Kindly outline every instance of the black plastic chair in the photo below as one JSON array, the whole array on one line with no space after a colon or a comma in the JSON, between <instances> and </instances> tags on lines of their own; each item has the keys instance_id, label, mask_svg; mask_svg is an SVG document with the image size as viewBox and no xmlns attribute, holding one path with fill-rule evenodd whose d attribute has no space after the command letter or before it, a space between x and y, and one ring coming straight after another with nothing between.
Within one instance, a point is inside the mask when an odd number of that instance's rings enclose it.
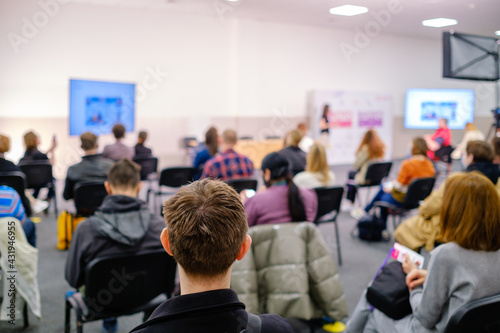
<instances>
[{"instance_id":1,"label":"black plastic chair","mask_svg":"<svg viewBox=\"0 0 500 333\"><path fill-rule=\"evenodd\" d=\"M160 196L163 195L175 194L178 189L182 186L187 184L192 181L196 171L196 169L191 167L172 167L163 169L160 174L158 190L155 194L155 202L154 211L157 212L157 204L160 200ZM166 192L162 192L161 189L162 185L170 188L173 190ZM160 205L161 208L161 202Z\"/></svg>"},{"instance_id":2,"label":"black plastic chair","mask_svg":"<svg viewBox=\"0 0 500 333\"><path fill-rule=\"evenodd\" d=\"M140 172L142 181L148 181L148 188L146 196L146 200L149 204L149 199L151 191L152 186L151 182L157 178L158 158L149 156L138 155L133 157L133 161L141 166Z\"/></svg>"},{"instance_id":3,"label":"black plastic chair","mask_svg":"<svg viewBox=\"0 0 500 333\"><path fill-rule=\"evenodd\" d=\"M445 329L444 333L468 333L472 332L477 333L485 333L500 332L500 294L495 295L472 301L460 307L450 318Z\"/></svg>"},{"instance_id":4,"label":"black plastic chair","mask_svg":"<svg viewBox=\"0 0 500 333\"><path fill-rule=\"evenodd\" d=\"M118 317L143 312L150 313L165 300L171 297L175 285L176 261L162 249L145 251L133 253L106 256L94 259L87 266L85 272L85 297L76 292L66 300L65 309L65 333L70 333L71 309L75 309L77 333L83 332L83 324L89 322L112 317Z\"/></svg>"},{"instance_id":5,"label":"black plastic chair","mask_svg":"<svg viewBox=\"0 0 500 333\"><path fill-rule=\"evenodd\" d=\"M340 211L340 208L344 191L344 187L323 187L314 189L318 198L318 208L316 218L314 223L318 225L322 223L326 223L333 222L334 224L336 236L337 250L339 266L341 266L342 262L341 251L337 218Z\"/></svg>"},{"instance_id":6,"label":"black plastic chair","mask_svg":"<svg viewBox=\"0 0 500 333\"><path fill-rule=\"evenodd\" d=\"M15 171L9 172L0 172L0 185L5 185L10 187L14 189L18 193L20 197L27 216L29 217L32 215L32 211L30 203L28 199L25 194L25 190L27 187L26 177L23 172Z\"/></svg>"},{"instance_id":7,"label":"black plastic chair","mask_svg":"<svg viewBox=\"0 0 500 333\"><path fill-rule=\"evenodd\" d=\"M19 167L26 177L28 189L34 189L47 188L52 191L56 192L56 188L55 183L53 176L52 170L52 166L49 161L32 161L19 164ZM57 195L54 195L53 199L55 215L58 216L57 199Z\"/></svg>"},{"instance_id":8,"label":"black plastic chair","mask_svg":"<svg viewBox=\"0 0 500 333\"><path fill-rule=\"evenodd\" d=\"M405 197L403 203L402 201L401 207L397 207L389 203L380 201L374 203L374 207L385 207L389 209L389 215L392 215L393 219L393 225L395 230L399 224L404 216L411 210L415 209L419 207L421 201L428 197L431 193L433 189L436 180L433 176L428 178L422 178L413 180L409 186ZM399 218L399 222L395 223L397 218Z\"/></svg>"},{"instance_id":9,"label":"black plastic chair","mask_svg":"<svg viewBox=\"0 0 500 333\"><path fill-rule=\"evenodd\" d=\"M226 183L235 189L237 193L239 193L247 189L251 189L255 191L257 190L258 182L257 180L251 179L232 179L234 180L230 180L226 181Z\"/></svg>"},{"instance_id":10,"label":"black plastic chair","mask_svg":"<svg viewBox=\"0 0 500 333\"><path fill-rule=\"evenodd\" d=\"M365 179L365 184L348 184L356 187L356 195L359 188L372 188L370 187L380 186L383 180L388 177L392 167L393 162L380 162L376 163L369 164L366 174ZM368 201L370 197L370 191L367 191L366 199L365 204L361 203L361 206L364 206ZM359 195L357 199L359 200Z\"/></svg>"},{"instance_id":11,"label":"black plastic chair","mask_svg":"<svg viewBox=\"0 0 500 333\"><path fill-rule=\"evenodd\" d=\"M83 216L87 217L93 215L95 211L102 203L104 199L108 194L105 188L103 181L89 181L85 182L81 182L77 183L74 187L74 202L77 214L77 216Z\"/></svg>"},{"instance_id":12,"label":"black plastic chair","mask_svg":"<svg viewBox=\"0 0 500 333\"><path fill-rule=\"evenodd\" d=\"M238 139L241 140L253 140L253 137L251 136L242 136Z\"/></svg>"}]
</instances>

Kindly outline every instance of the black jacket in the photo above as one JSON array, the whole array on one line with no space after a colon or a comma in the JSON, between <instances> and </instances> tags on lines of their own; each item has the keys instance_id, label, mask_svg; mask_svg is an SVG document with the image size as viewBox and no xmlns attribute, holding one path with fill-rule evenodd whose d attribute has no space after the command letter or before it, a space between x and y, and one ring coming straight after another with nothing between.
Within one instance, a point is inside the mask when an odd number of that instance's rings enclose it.
<instances>
[{"instance_id":1,"label":"black jacket","mask_svg":"<svg viewBox=\"0 0 500 333\"><path fill-rule=\"evenodd\" d=\"M217 290L178 296L172 298L164 302L157 308L146 322L132 330L133 333L161 333L165 332L174 333L239 333L246 327L248 315L245 309L245 305L240 302L235 292L230 289ZM260 316L262 323L261 333L293 333L291 326L281 316L270 314L265 314Z\"/></svg>"},{"instance_id":2,"label":"black jacket","mask_svg":"<svg viewBox=\"0 0 500 333\"><path fill-rule=\"evenodd\" d=\"M95 215L90 217L79 224L74 232L66 262L65 275L67 282L76 289L85 284L85 267L92 259L102 256L120 253L133 253L144 250L162 248L160 235L165 225L163 219L150 213L145 203L139 199L120 195L112 195L106 197L100 208L96 211Z\"/></svg>"},{"instance_id":3,"label":"black jacket","mask_svg":"<svg viewBox=\"0 0 500 333\"><path fill-rule=\"evenodd\" d=\"M496 185L500 176L500 172L499 165L497 164L486 162L477 162L468 166L466 170L468 172L474 171L478 171L482 173L492 181L494 185Z\"/></svg>"},{"instance_id":4,"label":"black jacket","mask_svg":"<svg viewBox=\"0 0 500 333\"><path fill-rule=\"evenodd\" d=\"M82 156L82 161L69 167L67 173L63 195L64 199L68 200L74 198L74 186L79 182L97 180L101 180L104 182L107 178L108 171L115 161L102 157L99 153L94 155Z\"/></svg>"}]
</instances>

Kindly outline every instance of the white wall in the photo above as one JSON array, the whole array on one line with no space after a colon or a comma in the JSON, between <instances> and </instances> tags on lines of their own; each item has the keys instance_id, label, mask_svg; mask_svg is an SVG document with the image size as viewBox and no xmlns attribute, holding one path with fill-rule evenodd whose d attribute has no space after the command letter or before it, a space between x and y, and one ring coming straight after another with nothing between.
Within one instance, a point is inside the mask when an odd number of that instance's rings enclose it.
<instances>
[{"instance_id":1,"label":"white wall","mask_svg":"<svg viewBox=\"0 0 500 333\"><path fill-rule=\"evenodd\" d=\"M371 39L368 46L353 56L349 64L338 46L343 42L354 44L355 32L330 30L311 27L232 19L229 13L222 21L214 10L213 16L189 15L170 12L71 4L60 5L58 12L25 43L18 45L19 52L15 52L7 37L10 32L22 35L23 17L32 22L34 15L43 19L39 3L35 1L0 0L0 51L0 117L26 117L25 128L37 128L36 118L53 118L59 121L43 123L50 127L57 123L57 127L43 129L48 132L57 132L62 146L68 144L76 151L75 140L64 141L68 131L65 125L68 114L68 79L73 78L135 82L144 88L143 79L154 86L137 104L137 129L150 125L163 133L152 136L151 143L159 155L173 154L179 146L168 142L190 132L196 132L208 125L213 117L306 117L307 93L315 89L327 90L338 89L388 92L393 95L394 116L402 116L404 109L404 96L406 88L471 88L477 91L476 115L487 116L494 103L493 85L467 81L441 79L441 40L425 40L381 35ZM16 141L24 130L5 128L0 121L0 132L6 132ZM156 82L147 75L156 69L163 73ZM13 159L19 152L21 145L14 143ZM112 140L106 136L102 143Z\"/></svg>"}]
</instances>

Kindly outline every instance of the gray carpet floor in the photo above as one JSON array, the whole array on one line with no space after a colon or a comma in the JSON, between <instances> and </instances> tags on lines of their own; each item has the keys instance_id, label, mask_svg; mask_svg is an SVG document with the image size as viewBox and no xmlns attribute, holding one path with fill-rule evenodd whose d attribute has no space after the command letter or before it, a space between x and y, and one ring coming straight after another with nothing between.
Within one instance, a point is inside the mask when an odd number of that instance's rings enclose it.
<instances>
[{"instance_id":1,"label":"gray carpet floor","mask_svg":"<svg viewBox=\"0 0 500 333\"><path fill-rule=\"evenodd\" d=\"M21 331L28 333L63 332L64 314L64 294L70 288L64 278L64 269L67 252L56 250L57 234L57 226L56 217L51 207L49 216L39 215L42 220L37 226L39 257L39 268L38 277L41 295L42 311L42 318L38 319L30 312L29 316L30 324L29 329L22 330L22 319L18 318L14 326L4 322L0 322L0 332ZM343 265L339 267L340 277L350 312L353 310L363 290L381 265L392 245L392 241L388 242L370 243L351 238L350 233L357 222L350 216L349 211L354 207L344 199L341 213L338 219ZM334 228L333 223L319 225L321 230L336 259L337 254ZM118 332L129 332L132 328L141 323L142 316L139 314L131 316L119 318L119 327ZM345 184L348 166L333 167L337 184ZM66 210L73 210L72 202L65 202L61 197L63 181L58 181L59 211ZM84 332L100 332L101 322L92 322L84 325ZM367 189L362 189L360 195L364 202ZM397 162L392 169L391 176L394 176L398 168ZM146 185L140 196L145 199ZM304 327L300 332L308 332L308 328ZM369 196L373 196L376 190L372 189ZM73 319L73 328L71 332L75 331Z\"/></svg>"}]
</instances>

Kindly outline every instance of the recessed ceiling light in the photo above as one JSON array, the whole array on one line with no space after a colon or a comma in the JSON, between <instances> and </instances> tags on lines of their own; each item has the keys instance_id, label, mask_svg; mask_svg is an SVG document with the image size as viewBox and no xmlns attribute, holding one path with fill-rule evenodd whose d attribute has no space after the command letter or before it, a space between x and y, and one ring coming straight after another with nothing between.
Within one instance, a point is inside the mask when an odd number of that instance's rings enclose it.
<instances>
[{"instance_id":1,"label":"recessed ceiling light","mask_svg":"<svg viewBox=\"0 0 500 333\"><path fill-rule=\"evenodd\" d=\"M496 30L498 31L495 31L495 35L500 36L500 30Z\"/></svg>"},{"instance_id":2,"label":"recessed ceiling light","mask_svg":"<svg viewBox=\"0 0 500 333\"><path fill-rule=\"evenodd\" d=\"M443 18L437 18L435 19L431 19L422 21L422 24L423 26L434 27L438 28L443 27L455 25L458 23L457 20L453 19Z\"/></svg>"},{"instance_id":3,"label":"recessed ceiling light","mask_svg":"<svg viewBox=\"0 0 500 333\"><path fill-rule=\"evenodd\" d=\"M368 8L367 7L352 5L343 5L341 6L335 7L330 9L329 12L334 15L351 16L367 13L368 12Z\"/></svg>"}]
</instances>

